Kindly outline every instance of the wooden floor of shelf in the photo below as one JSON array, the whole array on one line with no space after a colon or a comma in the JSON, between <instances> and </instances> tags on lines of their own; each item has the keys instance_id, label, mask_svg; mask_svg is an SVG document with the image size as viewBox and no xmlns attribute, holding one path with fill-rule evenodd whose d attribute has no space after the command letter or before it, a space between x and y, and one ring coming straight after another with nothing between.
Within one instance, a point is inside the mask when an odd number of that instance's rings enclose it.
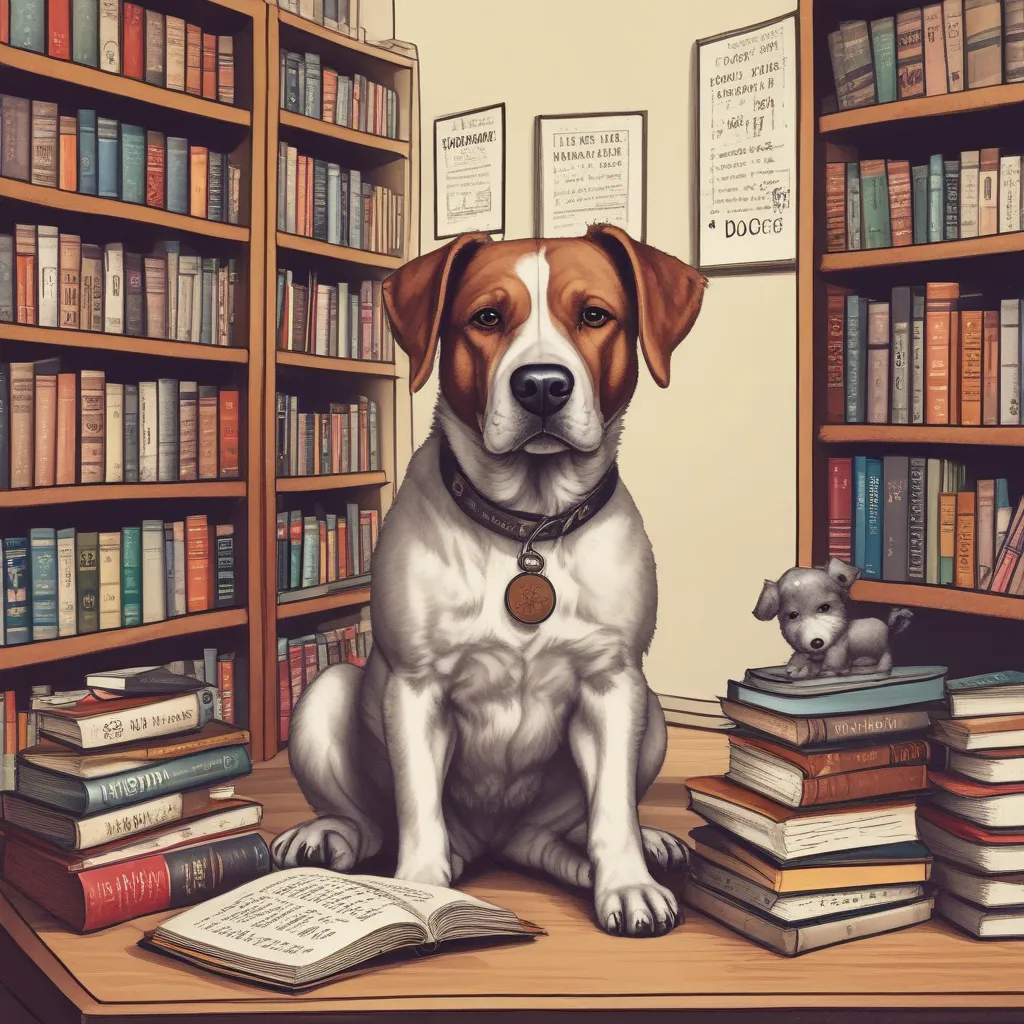
<instances>
[{"instance_id":1,"label":"wooden floor of shelf","mask_svg":"<svg viewBox=\"0 0 1024 1024\"><path fill-rule=\"evenodd\" d=\"M283 126L326 137L352 145L408 158L410 148L410 142L394 139L320 120L291 111L280 109L279 123Z\"/></svg>"},{"instance_id":2,"label":"wooden floor of shelf","mask_svg":"<svg viewBox=\"0 0 1024 1024\"><path fill-rule=\"evenodd\" d=\"M57 59L6 45L0 44L0 66L6 66L34 74L66 82L76 86L122 96L148 104L233 124L249 126L252 120L250 111L234 106L155 86L121 75L116 75L87 66Z\"/></svg>"},{"instance_id":3,"label":"wooden floor of shelf","mask_svg":"<svg viewBox=\"0 0 1024 1024\"><path fill-rule=\"evenodd\" d=\"M1024 619L1024 598L1008 595L961 589L944 586L900 583L861 579L855 582L850 594L857 601L889 604L989 616L1007 619Z\"/></svg>"},{"instance_id":4,"label":"wooden floor of shelf","mask_svg":"<svg viewBox=\"0 0 1024 1024\"><path fill-rule=\"evenodd\" d=\"M397 369L394 363L320 356L304 353L277 350L276 359L279 366L291 366L333 372L392 378L397 377Z\"/></svg>"},{"instance_id":5,"label":"wooden floor of shelf","mask_svg":"<svg viewBox=\"0 0 1024 1024\"><path fill-rule=\"evenodd\" d=\"M240 242L249 242L249 228L175 213L153 207L32 184L8 178L0 178L0 199L4 198L81 214L88 214L146 224L155 227L168 228L197 235Z\"/></svg>"},{"instance_id":6,"label":"wooden floor of shelf","mask_svg":"<svg viewBox=\"0 0 1024 1024\"><path fill-rule=\"evenodd\" d=\"M945 444L999 446L1024 446L1024 426L980 427L964 426L857 424L830 424L819 427L818 438L824 443L858 443Z\"/></svg>"},{"instance_id":7,"label":"wooden floor of shelf","mask_svg":"<svg viewBox=\"0 0 1024 1024\"><path fill-rule=\"evenodd\" d=\"M416 62L403 55L389 51L380 47L358 41L331 29L279 8L277 13L280 24L310 35L345 49L403 68L412 68Z\"/></svg>"},{"instance_id":8,"label":"wooden floor of shelf","mask_svg":"<svg viewBox=\"0 0 1024 1024\"><path fill-rule=\"evenodd\" d=\"M245 498L247 485L241 480L201 480L195 481L152 483L122 483L87 485L80 484L55 487L38 487L5 491L0 491L0 508L19 508L83 502L191 498Z\"/></svg>"},{"instance_id":9,"label":"wooden floor of shelf","mask_svg":"<svg viewBox=\"0 0 1024 1024\"><path fill-rule=\"evenodd\" d=\"M277 605L277 620L282 620L310 614L321 614L367 604L370 600L370 587L358 587L351 590L344 590L319 597Z\"/></svg>"},{"instance_id":10,"label":"wooden floor of shelf","mask_svg":"<svg viewBox=\"0 0 1024 1024\"><path fill-rule=\"evenodd\" d=\"M234 608L193 614L130 628L114 629L77 636L13 646L0 647L0 671L51 662L143 643L148 641L189 635L245 625L247 621L247 614L244 608Z\"/></svg>"},{"instance_id":11,"label":"wooden floor of shelf","mask_svg":"<svg viewBox=\"0 0 1024 1024\"><path fill-rule=\"evenodd\" d=\"M277 493L291 493L383 485L388 482L386 472L373 472L311 476L280 477L276 479Z\"/></svg>"},{"instance_id":12,"label":"wooden floor of shelf","mask_svg":"<svg viewBox=\"0 0 1024 1024\"><path fill-rule=\"evenodd\" d=\"M950 241L823 254L821 258L820 270L824 273L867 269L999 254L1014 253L1024 250L1024 230L1008 233Z\"/></svg>"},{"instance_id":13,"label":"wooden floor of shelf","mask_svg":"<svg viewBox=\"0 0 1024 1024\"><path fill-rule=\"evenodd\" d=\"M398 269L402 264L402 258L329 243L307 237L286 232L278 231L276 235L276 243L279 248L296 251L340 261L386 269Z\"/></svg>"}]
</instances>

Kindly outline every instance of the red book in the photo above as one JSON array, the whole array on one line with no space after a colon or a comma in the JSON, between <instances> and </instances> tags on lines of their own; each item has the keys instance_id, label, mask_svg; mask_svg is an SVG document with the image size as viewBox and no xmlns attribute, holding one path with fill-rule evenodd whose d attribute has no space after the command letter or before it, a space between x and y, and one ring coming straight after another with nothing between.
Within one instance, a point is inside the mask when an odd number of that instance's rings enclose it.
<instances>
[{"instance_id":1,"label":"red book","mask_svg":"<svg viewBox=\"0 0 1024 1024\"><path fill-rule=\"evenodd\" d=\"M10 0L0 0L0 43L9 44L10 14Z\"/></svg>"},{"instance_id":2,"label":"red book","mask_svg":"<svg viewBox=\"0 0 1024 1024\"><path fill-rule=\"evenodd\" d=\"M127 77L142 81L144 77L144 9L135 3L125 2L122 9L122 74Z\"/></svg>"},{"instance_id":3,"label":"red book","mask_svg":"<svg viewBox=\"0 0 1024 1024\"><path fill-rule=\"evenodd\" d=\"M70 0L48 0L47 6L48 44L48 53L51 57L63 60L71 60L70 41Z\"/></svg>"},{"instance_id":4,"label":"red book","mask_svg":"<svg viewBox=\"0 0 1024 1024\"><path fill-rule=\"evenodd\" d=\"M217 48L217 36L203 32L202 37L202 97L211 100L217 101L217 76L216 72Z\"/></svg>"},{"instance_id":5,"label":"red book","mask_svg":"<svg viewBox=\"0 0 1024 1024\"><path fill-rule=\"evenodd\" d=\"M217 683L219 694L221 698L222 720L230 724L234 722L234 658L230 656L222 656L217 663L218 678Z\"/></svg>"},{"instance_id":6,"label":"red book","mask_svg":"<svg viewBox=\"0 0 1024 1024\"><path fill-rule=\"evenodd\" d=\"M921 804L917 810L919 816L951 834L968 842L990 845L1024 845L1024 831L1013 829L999 829L989 830L949 814L930 804Z\"/></svg>"},{"instance_id":7,"label":"red book","mask_svg":"<svg viewBox=\"0 0 1024 1024\"><path fill-rule=\"evenodd\" d=\"M852 458L830 458L828 462L829 493L828 510L828 556L837 558L847 563L852 562Z\"/></svg>"},{"instance_id":8,"label":"red book","mask_svg":"<svg viewBox=\"0 0 1024 1024\"><path fill-rule=\"evenodd\" d=\"M206 515L194 515L186 517L186 610L189 614L209 610L209 587L210 565L209 532Z\"/></svg>"},{"instance_id":9,"label":"red book","mask_svg":"<svg viewBox=\"0 0 1024 1024\"><path fill-rule=\"evenodd\" d=\"M199 26L192 24L186 24L186 92L192 95L201 96L202 92L202 32Z\"/></svg>"},{"instance_id":10,"label":"red book","mask_svg":"<svg viewBox=\"0 0 1024 1024\"><path fill-rule=\"evenodd\" d=\"M278 660L279 723L279 740L280 744L286 744L288 740L291 711L291 695L288 658L286 657Z\"/></svg>"},{"instance_id":11,"label":"red book","mask_svg":"<svg viewBox=\"0 0 1024 1024\"><path fill-rule=\"evenodd\" d=\"M219 451L220 455L219 474L220 479L237 479L240 473L239 440L239 392L235 390L220 390L219 395Z\"/></svg>"}]
</instances>

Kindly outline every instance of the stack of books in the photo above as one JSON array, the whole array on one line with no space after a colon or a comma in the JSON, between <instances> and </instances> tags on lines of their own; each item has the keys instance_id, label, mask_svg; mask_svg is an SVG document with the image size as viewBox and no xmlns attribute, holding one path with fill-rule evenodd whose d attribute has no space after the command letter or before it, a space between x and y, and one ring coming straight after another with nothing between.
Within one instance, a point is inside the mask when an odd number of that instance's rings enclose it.
<instances>
[{"instance_id":1,"label":"stack of books","mask_svg":"<svg viewBox=\"0 0 1024 1024\"><path fill-rule=\"evenodd\" d=\"M935 908L945 918L978 938L1024 938L1024 672L1002 671L947 681L947 708L933 715L933 741L945 756L937 761L946 767L928 772L932 788L931 801L919 810L921 837L936 857L934 882L940 887Z\"/></svg>"},{"instance_id":2,"label":"stack of books","mask_svg":"<svg viewBox=\"0 0 1024 1024\"><path fill-rule=\"evenodd\" d=\"M934 901L922 889L930 874L930 852L919 842L914 813L918 796L926 788L929 745L924 738L930 721L925 705L942 699L945 668L898 668L887 674L831 676L796 681L783 668L749 669L742 683L730 682L722 711L738 725L729 735L729 772L723 777L689 778L690 806L710 823L690 833L695 855L683 895L686 903L752 940L788 956L916 924L930 918Z\"/></svg>"},{"instance_id":3,"label":"stack of books","mask_svg":"<svg viewBox=\"0 0 1024 1024\"><path fill-rule=\"evenodd\" d=\"M104 674L103 685L73 704L52 707L35 713L40 742L17 754L16 790L3 794L3 874L6 880L77 932L92 931L160 910L189 906L261 876L270 870L269 850L257 830L263 813L259 803L234 797L233 780L251 772L247 731L215 719L217 689L160 668Z\"/></svg>"}]
</instances>

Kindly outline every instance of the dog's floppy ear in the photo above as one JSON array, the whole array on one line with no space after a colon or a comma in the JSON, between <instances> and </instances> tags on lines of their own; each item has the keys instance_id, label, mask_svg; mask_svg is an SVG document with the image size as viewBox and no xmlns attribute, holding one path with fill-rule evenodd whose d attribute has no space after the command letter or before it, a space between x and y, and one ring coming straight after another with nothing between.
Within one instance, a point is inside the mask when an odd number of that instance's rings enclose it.
<instances>
[{"instance_id":1,"label":"dog's floppy ear","mask_svg":"<svg viewBox=\"0 0 1024 1024\"><path fill-rule=\"evenodd\" d=\"M460 236L438 249L413 259L387 278L382 285L383 304L397 343L410 358L410 389L414 392L420 389L430 376L434 361L444 309L450 285L457 272L454 268L458 257L467 255L480 245L490 241L490 237L482 233L468 233Z\"/></svg>"},{"instance_id":2,"label":"dog's floppy ear","mask_svg":"<svg viewBox=\"0 0 1024 1024\"><path fill-rule=\"evenodd\" d=\"M753 616L762 621L768 621L776 617L779 612L779 590L777 582L765 579L763 588L753 611Z\"/></svg>"},{"instance_id":3,"label":"dog's floppy ear","mask_svg":"<svg viewBox=\"0 0 1024 1024\"><path fill-rule=\"evenodd\" d=\"M826 570L828 574L844 591L848 591L856 579L860 576L861 572L859 568L847 564L837 558L833 557L829 560Z\"/></svg>"},{"instance_id":4,"label":"dog's floppy ear","mask_svg":"<svg viewBox=\"0 0 1024 1024\"><path fill-rule=\"evenodd\" d=\"M707 279L693 268L667 253L632 239L625 231L612 225L596 224L588 228L587 237L607 250L618 249L626 258L632 273L636 293L640 345L650 372L658 385L664 388L670 383L670 355L690 331L700 311Z\"/></svg>"}]
</instances>

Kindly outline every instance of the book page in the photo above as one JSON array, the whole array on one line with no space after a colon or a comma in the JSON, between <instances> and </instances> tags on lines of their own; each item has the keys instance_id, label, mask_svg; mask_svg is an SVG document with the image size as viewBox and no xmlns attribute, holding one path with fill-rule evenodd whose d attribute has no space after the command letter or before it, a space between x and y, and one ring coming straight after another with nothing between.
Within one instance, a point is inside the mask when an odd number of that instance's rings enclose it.
<instances>
[{"instance_id":1,"label":"book page","mask_svg":"<svg viewBox=\"0 0 1024 1024\"><path fill-rule=\"evenodd\" d=\"M365 887L356 876L348 876L325 869L308 867L275 872L197 906L161 924L156 934L183 940L192 947L197 944L223 952L291 967L307 967L359 941L366 935L392 925L422 925L410 911L381 889Z\"/></svg>"}]
</instances>

